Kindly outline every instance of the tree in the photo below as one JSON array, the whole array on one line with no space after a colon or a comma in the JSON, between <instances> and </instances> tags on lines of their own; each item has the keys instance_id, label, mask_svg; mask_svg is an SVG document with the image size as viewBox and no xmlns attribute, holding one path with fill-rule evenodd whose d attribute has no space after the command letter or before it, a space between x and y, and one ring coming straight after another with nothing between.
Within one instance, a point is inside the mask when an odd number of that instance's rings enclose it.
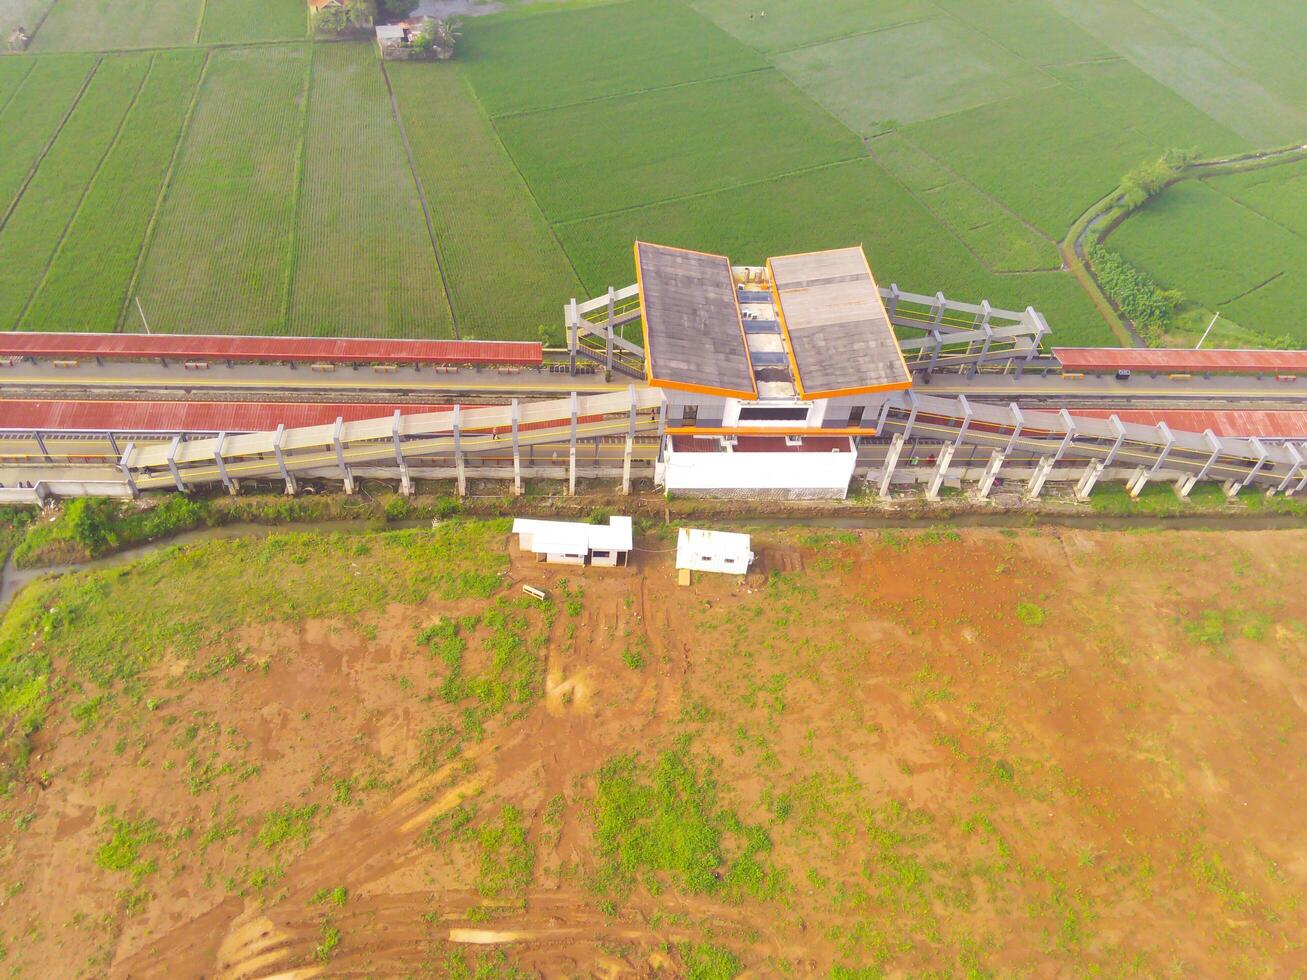
<instances>
[{"instance_id":1,"label":"tree","mask_svg":"<svg viewBox=\"0 0 1307 980\"><path fill-rule=\"evenodd\" d=\"M457 42L461 35L450 21L431 18L422 24L412 40L412 48L423 57L433 57L439 60L447 60L452 58Z\"/></svg>"}]
</instances>

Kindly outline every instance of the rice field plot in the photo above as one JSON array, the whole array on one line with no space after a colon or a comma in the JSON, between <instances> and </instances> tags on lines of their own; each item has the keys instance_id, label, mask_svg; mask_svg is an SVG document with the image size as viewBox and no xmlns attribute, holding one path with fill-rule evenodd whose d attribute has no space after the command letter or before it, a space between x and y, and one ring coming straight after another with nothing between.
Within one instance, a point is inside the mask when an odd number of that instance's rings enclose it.
<instances>
[{"instance_id":1,"label":"rice field plot","mask_svg":"<svg viewBox=\"0 0 1307 980\"><path fill-rule=\"evenodd\" d=\"M247 42L273 40L293 40L305 37L308 27L306 4L298 0L205 0L202 23L198 39L200 44Z\"/></svg>"},{"instance_id":2,"label":"rice field plot","mask_svg":"<svg viewBox=\"0 0 1307 980\"><path fill-rule=\"evenodd\" d=\"M1022 92L1055 84L1055 80L969 29L948 18L935 18L810 46L774 56L774 63L806 92L855 131L867 135L882 131L888 124L914 122L1005 99Z\"/></svg>"},{"instance_id":3,"label":"rice field plot","mask_svg":"<svg viewBox=\"0 0 1307 980\"><path fill-rule=\"evenodd\" d=\"M0 114L3 113L10 100L22 86L29 72L34 68L37 63L36 59L6 58L0 58Z\"/></svg>"},{"instance_id":4,"label":"rice field plot","mask_svg":"<svg viewBox=\"0 0 1307 980\"><path fill-rule=\"evenodd\" d=\"M257 334L277 332L285 327L286 301L310 54L307 45L220 49L211 53L202 88L151 237L137 290L153 328L161 332ZM335 260L346 265L352 258L344 254Z\"/></svg>"},{"instance_id":5,"label":"rice field plot","mask_svg":"<svg viewBox=\"0 0 1307 980\"><path fill-rule=\"evenodd\" d=\"M357 336L453 336L453 324L417 191L393 113L380 64L371 44L321 44L313 46L313 63L293 259L288 331L295 334Z\"/></svg>"},{"instance_id":6,"label":"rice field plot","mask_svg":"<svg viewBox=\"0 0 1307 980\"><path fill-rule=\"evenodd\" d=\"M770 53L785 51L834 39L878 30L935 15L938 9L928 0L827 0L817 4L809 0L771 0L764 4L751 0L691 0L691 5L735 37L758 50Z\"/></svg>"},{"instance_id":7,"label":"rice field plot","mask_svg":"<svg viewBox=\"0 0 1307 980\"><path fill-rule=\"evenodd\" d=\"M1057 270L1062 265L1056 244L1021 221L996 202L922 151L899 133L888 133L870 142L872 153L881 165L913 191L938 219L963 241L990 270L997 271Z\"/></svg>"},{"instance_id":8,"label":"rice field plot","mask_svg":"<svg viewBox=\"0 0 1307 980\"><path fill-rule=\"evenodd\" d=\"M1072 276L1059 272L999 276L989 272L906 189L869 158L845 164L709 194L689 200L664 203L556 226L558 232L590 295L632 283L631 241L641 239L726 254L739 263L758 263L769 255L862 244L881 285L897 282L903 290L931 294L942 289L949 296L976 302L988 298L995 306L1022 309L1031 304L1045 314L1062 343L1111 344L1110 332Z\"/></svg>"},{"instance_id":9,"label":"rice field plot","mask_svg":"<svg viewBox=\"0 0 1307 980\"><path fill-rule=\"evenodd\" d=\"M1183 29L1187 15L1161 17L1130 0L1098 0L1093 4L1074 0L1048 0L1053 7L1097 37L1140 69L1255 146L1266 147L1299 141L1307 128L1307 112L1303 98L1286 93L1305 90L1298 44L1294 44L1292 59L1276 58L1270 45L1255 40L1240 53L1231 47L1247 29L1247 22L1222 18L1224 27L1191 35ZM1289 26L1279 34L1286 38L1301 37ZM1252 20L1266 19L1260 12Z\"/></svg>"},{"instance_id":10,"label":"rice field plot","mask_svg":"<svg viewBox=\"0 0 1307 980\"><path fill-rule=\"evenodd\" d=\"M157 0L148 4L135 0L57 0L31 43L31 51L104 51L186 45L194 43L198 34L204 0Z\"/></svg>"},{"instance_id":11,"label":"rice field plot","mask_svg":"<svg viewBox=\"0 0 1307 980\"><path fill-rule=\"evenodd\" d=\"M777 72L767 71L497 120L501 137L546 214L554 222L706 192L856 157L863 153L860 141Z\"/></svg>"},{"instance_id":12,"label":"rice field plot","mask_svg":"<svg viewBox=\"0 0 1307 980\"><path fill-rule=\"evenodd\" d=\"M936 6L963 25L969 31L981 34L1033 65L1039 66L1114 57L1116 52L1048 5L1044 0L935 0Z\"/></svg>"},{"instance_id":13,"label":"rice field plot","mask_svg":"<svg viewBox=\"0 0 1307 980\"><path fill-rule=\"evenodd\" d=\"M1270 338L1286 334L1307 341L1307 329L1297 315L1303 284L1307 279L1307 238L1227 196L1222 190L1225 178L1213 178L1209 181L1187 181L1172 187L1124 222L1110 238L1107 244L1166 286L1181 290L1188 299L1211 311L1219 310L1245 328ZM1283 211L1300 215L1307 211L1307 184L1298 183L1296 199L1286 186Z\"/></svg>"},{"instance_id":14,"label":"rice field plot","mask_svg":"<svg viewBox=\"0 0 1307 980\"><path fill-rule=\"evenodd\" d=\"M556 12L525 7L511 13L467 20L458 59L465 67L486 110L494 116L614 96L766 68L764 59L679 2L660 0L635 1Z\"/></svg>"},{"instance_id":15,"label":"rice field plot","mask_svg":"<svg viewBox=\"0 0 1307 980\"><path fill-rule=\"evenodd\" d=\"M118 325L131 279L137 266L145 235L205 58L202 51L173 51L154 54L146 80L114 144L90 187L55 256L45 278L20 323L20 329L68 331L113 331Z\"/></svg>"},{"instance_id":16,"label":"rice field plot","mask_svg":"<svg viewBox=\"0 0 1307 980\"><path fill-rule=\"evenodd\" d=\"M912 141L1054 239L1060 239L1083 210L1117 185L1125 171L1171 147L1193 147L1206 154L1237 149L1240 139L1125 62L1112 62L1050 69L1064 84L1019 95L1006 101L910 125L903 131Z\"/></svg>"},{"instance_id":17,"label":"rice field plot","mask_svg":"<svg viewBox=\"0 0 1307 980\"><path fill-rule=\"evenodd\" d=\"M0 329L14 329L37 287L136 96L149 65L147 56L104 58L84 94L0 231Z\"/></svg>"},{"instance_id":18,"label":"rice field plot","mask_svg":"<svg viewBox=\"0 0 1307 980\"><path fill-rule=\"evenodd\" d=\"M463 338L537 339L540 325L558 323L563 303L582 292L570 262L470 90L461 66L395 62L387 67L431 212L449 289Z\"/></svg>"},{"instance_id":19,"label":"rice field plot","mask_svg":"<svg viewBox=\"0 0 1307 980\"><path fill-rule=\"evenodd\" d=\"M17 84L12 87L8 100L0 112L0 218L5 215L81 91L95 65L92 58L33 59ZM8 58L0 60L6 66L24 67L29 59Z\"/></svg>"},{"instance_id":20,"label":"rice field plot","mask_svg":"<svg viewBox=\"0 0 1307 980\"><path fill-rule=\"evenodd\" d=\"M31 35L50 7L53 0L0 0L0 40L6 39L14 29L21 26Z\"/></svg>"},{"instance_id":21,"label":"rice field plot","mask_svg":"<svg viewBox=\"0 0 1307 980\"><path fill-rule=\"evenodd\" d=\"M1211 178L1207 181L1210 186L1263 216L1285 227L1302 238L1307 239L1307 161L1243 173Z\"/></svg>"}]
</instances>

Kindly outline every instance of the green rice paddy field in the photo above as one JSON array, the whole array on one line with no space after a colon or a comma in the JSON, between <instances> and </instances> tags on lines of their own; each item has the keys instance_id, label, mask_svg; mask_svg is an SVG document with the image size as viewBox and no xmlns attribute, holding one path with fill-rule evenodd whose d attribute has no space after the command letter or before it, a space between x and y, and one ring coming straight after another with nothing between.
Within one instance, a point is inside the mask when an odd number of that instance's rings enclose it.
<instances>
[{"instance_id":1,"label":"green rice paddy field","mask_svg":"<svg viewBox=\"0 0 1307 980\"><path fill-rule=\"evenodd\" d=\"M372 44L312 41L300 0L53 0L0 0L0 32L20 22L36 33L29 52L0 57L0 329L138 330L137 298L157 331L535 338L569 299L631 282L630 243L636 237L729 253L735 260L862 242L882 283L1007 307L1042 309L1062 343L1113 343L1109 330L1062 264L1056 241L1133 166L1174 146L1220 155L1307 139L1307 15L1291 0L1026 0L635 0L530 4L465 22L459 57L451 64L379 63ZM1307 186L1285 170L1180 187L1116 233L1116 246L1162 281L1176 284L1266 335L1296 331L1287 321L1307 250L1287 202ZM1200 212L1223 230L1206 243L1183 231Z\"/></svg>"}]
</instances>

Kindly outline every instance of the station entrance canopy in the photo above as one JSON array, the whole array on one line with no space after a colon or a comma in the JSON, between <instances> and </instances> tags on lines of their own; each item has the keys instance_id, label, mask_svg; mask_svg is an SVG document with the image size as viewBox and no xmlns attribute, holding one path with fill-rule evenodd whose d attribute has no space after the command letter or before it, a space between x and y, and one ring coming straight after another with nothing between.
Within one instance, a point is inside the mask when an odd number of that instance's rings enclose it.
<instances>
[{"instance_id":1,"label":"station entrance canopy","mask_svg":"<svg viewBox=\"0 0 1307 980\"><path fill-rule=\"evenodd\" d=\"M772 258L763 270L734 270L727 257L637 241L635 253L647 379L654 386L748 400L784 392L805 400L911 388L911 378L883 301L861 246ZM762 337L770 331L778 336L786 384L774 384L777 366Z\"/></svg>"}]
</instances>

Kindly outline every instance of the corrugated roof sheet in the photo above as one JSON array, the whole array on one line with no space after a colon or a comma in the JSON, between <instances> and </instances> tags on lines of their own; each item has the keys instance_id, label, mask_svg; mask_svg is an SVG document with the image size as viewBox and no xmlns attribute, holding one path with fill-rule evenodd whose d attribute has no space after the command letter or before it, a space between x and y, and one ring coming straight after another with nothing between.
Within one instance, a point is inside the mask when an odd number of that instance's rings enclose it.
<instances>
[{"instance_id":1,"label":"corrugated roof sheet","mask_svg":"<svg viewBox=\"0 0 1307 980\"><path fill-rule=\"evenodd\" d=\"M449 340L403 340L395 339L196 335L17 332L0 332L0 356L29 356L45 358L71 358L149 359L162 357L182 360L301 361L344 363L387 363L535 365L543 361L540 342Z\"/></svg>"},{"instance_id":2,"label":"corrugated roof sheet","mask_svg":"<svg viewBox=\"0 0 1307 980\"><path fill-rule=\"evenodd\" d=\"M753 399L758 395L740 314L731 265L727 257L641 242L635 244L637 270L645 329L645 346L650 384Z\"/></svg>"},{"instance_id":3,"label":"corrugated roof sheet","mask_svg":"<svg viewBox=\"0 0 1307 980\"><path fill-rule=\"evenodd\" d=\"M389 416L398 410L407 415L448 410L448 405L425 404L233 402L0 400L0 430L28 430L32 429L98 432L248 432L274 430L280 423L291 428L333 423L339 416L348 421Z\"/></svg>"},{"instance_id":4,"label":"corrugated roof sheet","mask_svg":"<svg viewBox=\"0 0 1307 980\"><path fill-rule=\"evenodd\" d=\"M1084 348L1054 347L1051 351L1064 368L1077 371L1114 371L1123 369L1144 371L1186 373L1277 374L1307 373L1307 351L1125 348Z\"/></svg>"},{"instance_id":5,"label":"corrugated roof sheet","mask_svg":"<svg viewBox=\"0 0 1307 980\"><path fill-rule=\"evenodd\" d=\"M781 309L783 328L792 353L803 398L817 398L839 393L910 388L911 381L885 308L861 247L849 248L770 258L768 263Z\"/></svg>"},{"instance_id":6,"label":"corrugated roof sheet","mask_svg":"<svg viewBox=\"0 0 1307 980\"><path fill-rule=\"evenodd\" d=\"M1215 435L1240 438L1255 437L1297 439L1307 439L1307 411L1262 411L1250 410L1228 411L1172 410L1098 410L1076 409L1072 413L1075 418L1089 417L1105 419L1115 414L1122 422L1156 426L1161 421L1174 431L1203 432L1210 428Z\"/></svg>"}]
</instances>

